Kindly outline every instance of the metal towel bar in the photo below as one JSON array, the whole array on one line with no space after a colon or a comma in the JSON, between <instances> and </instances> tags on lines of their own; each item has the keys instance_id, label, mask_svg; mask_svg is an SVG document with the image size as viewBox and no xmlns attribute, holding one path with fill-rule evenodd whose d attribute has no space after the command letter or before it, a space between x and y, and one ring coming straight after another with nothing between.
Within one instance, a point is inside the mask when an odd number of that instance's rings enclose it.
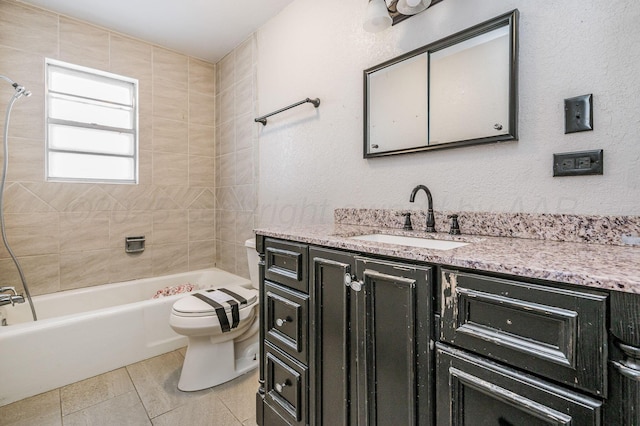
<instances>
[{"instance_id":1,"label":"metal towel bar","mask_svg":"<svg viewBox=\"0 0 640 426\"><path fill-rule=\"evenodd\" d=\"M283 108L271 113L262 116L254 119L255 122L259 122L266 126L268 117L272 116L305 103L312 103L316 109L320 104L320 99L318 98L313 99L307 98L306 99Z\"/></svg>"}]
</instances>

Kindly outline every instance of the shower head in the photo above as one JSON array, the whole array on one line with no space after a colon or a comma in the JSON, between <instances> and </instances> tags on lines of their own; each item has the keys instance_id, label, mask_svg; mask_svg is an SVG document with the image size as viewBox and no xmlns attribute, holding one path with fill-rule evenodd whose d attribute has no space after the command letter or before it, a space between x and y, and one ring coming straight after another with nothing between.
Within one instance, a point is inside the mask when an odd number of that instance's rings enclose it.
<instances>
[{"instance_id":1,"label":"shower head","mask_svg":"<svg viewBox=\"0 0 640 426\"><path fill-rule=\"evenodd\" d=\"M31 96L32 93L25 88L9 78L3 75L0 75L0 79L1 78L8 82L13 86L17 93L13 96L16 96L16 99L21 97L23 96L27 97Z\"/></svg>"}]
</instances>

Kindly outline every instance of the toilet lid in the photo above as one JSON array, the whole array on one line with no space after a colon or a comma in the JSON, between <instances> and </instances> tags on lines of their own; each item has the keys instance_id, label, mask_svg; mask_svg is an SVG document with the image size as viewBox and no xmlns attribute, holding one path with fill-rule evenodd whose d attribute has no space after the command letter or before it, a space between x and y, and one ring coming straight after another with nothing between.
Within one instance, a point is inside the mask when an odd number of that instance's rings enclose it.
<instances>
[{"instance_id":1,"label":"toilet lid","mask_svg":"<svg viewBox=\"0 0 640 426\"><path fill-rule=\"evenodd\" d=\"M234 301L238 303L240 310L253 305L257 299L258 291L254 289L249 289L239 286L226 286L218 288L199 291L189 296L182 298L173 304L173 312L179 315L186 316L201 316L216 315L215 309L210 303L198 297L211 299L224 307L226 313L232 313L232 305ZM195 296L195 294L200 294L200 296Z\"/></svg>"}]
</instances>

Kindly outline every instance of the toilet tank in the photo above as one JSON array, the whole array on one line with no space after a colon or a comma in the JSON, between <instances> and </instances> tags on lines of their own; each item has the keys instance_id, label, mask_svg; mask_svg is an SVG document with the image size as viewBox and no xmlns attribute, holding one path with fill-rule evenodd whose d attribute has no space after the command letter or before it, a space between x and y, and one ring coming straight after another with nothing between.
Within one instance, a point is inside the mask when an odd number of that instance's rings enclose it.
<instances>
[{"instance_id":1,"label":"toilet tank","mask_svg":"<svg viewBox=\"0 0 640 426\"><path fill-rule=\"evenodd\" d=\"M255 289L259 289L259 276L258 267L259 257L256 250L255 238L245 240L245 245L247 252L247 257L250 277L252 285Z\"/></svg>"}]
</instances>

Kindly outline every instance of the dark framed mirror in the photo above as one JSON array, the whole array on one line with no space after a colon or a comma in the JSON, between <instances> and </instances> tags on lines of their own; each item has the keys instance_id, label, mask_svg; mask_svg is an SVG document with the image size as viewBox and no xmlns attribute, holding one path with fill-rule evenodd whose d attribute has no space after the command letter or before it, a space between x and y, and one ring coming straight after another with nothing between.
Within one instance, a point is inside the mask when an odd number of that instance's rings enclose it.
<instances>
[{"instance_id":1,"label":"dark framed mirror","mask_svg":"<svg viewBox=\"0 0 640 426\"><path fill-rule=\"evenodd\" d=\"M514 10L505 14L377 65L364 71L364 158L374 157L487 143L517 140L518 97L517 92L517 76L518 50L517 29L518 11Z\"/></svg>"}]
</instances>

